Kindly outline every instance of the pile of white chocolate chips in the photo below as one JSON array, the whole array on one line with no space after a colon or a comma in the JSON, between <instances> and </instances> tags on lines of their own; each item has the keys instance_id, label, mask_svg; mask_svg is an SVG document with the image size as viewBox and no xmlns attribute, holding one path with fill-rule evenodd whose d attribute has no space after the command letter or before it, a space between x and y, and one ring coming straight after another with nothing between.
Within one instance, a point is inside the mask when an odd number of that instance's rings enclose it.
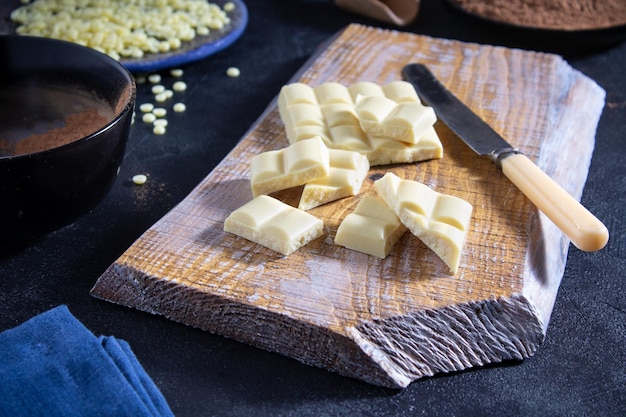
<instances>
[{"instance_id":1,"label":"pile of white chocolate chips","mask_svg":"<svg viewBox=\"0 0 626 417\"><path fill-rule=\"evenodd\" d=\"M87 46L107 54L116 60L141 58L148 53L162 53L180 49L184 42L193 40L197 36L207 36L211 31L223 29L230 21L227 13L235 8L235 3L228 2L222 7L204 0L139 0L135 1L115 0L37 0L28 3L14 10L11 15L11 20L17 25L16 34L38 36L64 40Z\"/></svg>"}]
</instances>

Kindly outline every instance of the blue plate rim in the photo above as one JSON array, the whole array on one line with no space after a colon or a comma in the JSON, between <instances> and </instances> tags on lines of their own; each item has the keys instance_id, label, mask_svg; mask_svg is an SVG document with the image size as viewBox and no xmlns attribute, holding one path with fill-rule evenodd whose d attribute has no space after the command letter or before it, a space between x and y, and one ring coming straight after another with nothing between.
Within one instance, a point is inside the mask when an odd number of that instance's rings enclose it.
<instances>
[{"instance_id":1,"label":"blue plate rim","mask_svg":"<svg viewBox=\"0 0 626 417\"><path fill-rule=\"evenodd\" d=\"M201 36L197 36L194 40L190 41L191 45L184 43L180 50L171 51L165 54L151 54L143 58L135 59L122 59L118 61L129 71L135 73L154 72L168 68L180 66L203 59L230 46L241 37L247 26L249 18L249 12L243 0L206 0L223 7L224 3L231 2L235 4L235 13L231 19L231 23L220 31L215 30L210 33L204 43ZM15 35L15 25L11 22L9 17L12 10L21 5L17 2L0 3L0 13L4 19L0 21L0 34ZM198 43L194 48L193 43ZM218 34L223 31L223 35Z\"/></svg>"},{"instance_id":2,"label":"blue plate rim","mask_svg":"<svg viewBox=\"0 0 626 417\"><path fill-rule=\"evenodd\" d=\"M178 53L174 50L170 55L159 58L158 54L153 55L149 60L140 59L135 61L120 60L120 63L126 67L130 72L137 73L153 72L173 67L182 66L203 59L220 51L232 45L235 41L239 39L244 32L249 20L248 10L245 4L242 0L228 0L234 3L239 14L237 18L236 26L230 30L223 36L200 45L194 49Z\"/></svg>"}]
</instances>

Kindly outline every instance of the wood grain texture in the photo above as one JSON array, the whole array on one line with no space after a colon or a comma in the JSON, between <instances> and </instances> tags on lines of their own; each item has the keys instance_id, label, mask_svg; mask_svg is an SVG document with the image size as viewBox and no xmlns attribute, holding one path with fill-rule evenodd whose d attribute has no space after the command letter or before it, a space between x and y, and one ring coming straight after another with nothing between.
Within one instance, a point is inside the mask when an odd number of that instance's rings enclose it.
<instances>
[{"instance_id":1,"label":"wood grain texture","mask_svg":"<svg viewBox=\"0 0 626 417\"><path fill-rule=\"evenodd\" d=\"M404 387L417 378L532 355L544 339L558 288L563 275L569 242L487 159L477 157L441 123L435 124L445 149L443 159L410 164L373 167L360 195L310 210L324 221L326 235L286 257L223 231L223 222L228 214L252 198L248 178L250 157L264 151L282 148L288 143L274 102L235 148L182 202L145 233L100 277L91 292L95 297L156 314L345 375L386 387ZM293 78L314 86L332 80L348 85L362 80L384 83L399 79L402 66L412 62L425 62L447 87L506 138L524 152L576 198L580 199L594 146L596 126L604 104L604 90L555 55L458 42L351 24ZM473 203L474 211L458 273L451 277L445 264L415 237L407 232L385 260L333 245L338 225L364 195L374 195L373 178L388 171L423 182L439 192L455 195ZM290 190L277 196L297 206L298 190Z\"/></svg>"}]
</instances>

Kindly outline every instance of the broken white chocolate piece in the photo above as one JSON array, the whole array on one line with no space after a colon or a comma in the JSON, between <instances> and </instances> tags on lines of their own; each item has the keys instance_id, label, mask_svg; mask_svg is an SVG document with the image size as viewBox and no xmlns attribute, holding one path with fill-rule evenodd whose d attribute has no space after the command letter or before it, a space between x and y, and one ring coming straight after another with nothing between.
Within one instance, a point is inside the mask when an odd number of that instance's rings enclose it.
<instances>
[{"instance_id":1,"label":"broken white chocolate piece","mask_svg":"<svg viewBox=\"0 0 626 417\"><path fill-rule=\"evenodd\" d=\"M443 148L440 140L434 128L430 127L416 145L385 138L372 138L370 142L370 148L365 153L367 156L371 166L392 164L397 163L409 163L426 160L443 158Z\"/></svg>"},{"instance_id":2,"label":"broken white chocolate piece","mask_svg":"<svg viewBox=\"0 0 626 417\"><path fill-rule=\"evenodd\" d=\"M360 189L363 181L367 174L369 169L369 163L366 156L354 151L350 151L334 149L329 149L329 159L330 167L328 176L310 182L305 185L301 196L298 208L302 210L309 210L313 208L342 198L356 195Z\"/></svg>"},{"instance_id":3,"label":"broken white chocolate piece","mask_svg":"<svg viewBox=\"0 0 626 417\"><path fill-rule=\"evenodd\" d=\"M383 86L370 82L360 82L347 87L337 83L324 83L313 88L303 83L294 83L283 86L279 94L278 103L279 113L284 124L287 137L291 144L316 136L320 137L328 148L357 151L368 157L371 166L398 163L408 163L443 157L443 148L437 135L432 127L434 114L421 104L413 86L405 81L395 81ZM398 113L397 122L393 117L388 121L390 127L366 133L362 127L355 108L357 102L370 97L380 98L394 102L394 107L408 106ZM404 140L400 145L394 144L388 135ZM404 110L411 112L408 107L415 107L420 110L415 114L407 115Z\"/></svg>"},{"instance_id":4,"label":"broken white chocolate piece","mask_svg":"<svg viewBox=\"0 0 626 417\"><path fill-rule=\"evenodd\" d=\"M392 173L388 173L374 183L378 193L405 226L441 258L450 269L452 275L457 272L464 243L473 207L469 202L457 197L438 193L420 182L402 179Z\"/></svg>"},{"instance_id":5,"label":"broken white chocolate piece","mask_svg":"<svg viewBox=\"0 0 626 417\"><path fill-rule=\"evenodd\" d=\"M270 196L260 195L231 213L224 221L224 231L244 238L282 254L289 255L323 234L323 221L308 213L290 206Z\"/></svg>"},{"instance_id":6,"label":"broken white chocolate piece","mask_svg":"<svg viewBox=\"0 0 626 417\"><path fill-rule=\"evenodd\" d=\"M319 137L299 141L283 149L264 152L253 157L250 162L250 180L252 192L254 197L297 186L302 185L313 180L327 176L329 172L329 153L327 148Z\"/></svg>"},{"instance_id":7,"label":"broken white chocolate piece","mask_svg":"<svg viewBox=\"0 0 626 417\"><path fill-rule=\"evenodd\" d=\"M355 108L361 128L369 136L392 139L413 144L418 143L428 129L432 128L437 119L432 107L425 106L418 102L408 102L398 103L386 97L369 96L361 98L357 103Z\"/></svg>"},{"instance_id":8,"label":"broken white chocolate piece","mask_svg":"<svg viewBox=\"0 0 626 417\"><path fill-rule=\"evenodd\" d=\"M335 243L344 247L385 259L394 246L407 229L383 200L377 197L364 197L353 212L347 215L338 228L335 239Z\"/></svg>"}]
</instances>

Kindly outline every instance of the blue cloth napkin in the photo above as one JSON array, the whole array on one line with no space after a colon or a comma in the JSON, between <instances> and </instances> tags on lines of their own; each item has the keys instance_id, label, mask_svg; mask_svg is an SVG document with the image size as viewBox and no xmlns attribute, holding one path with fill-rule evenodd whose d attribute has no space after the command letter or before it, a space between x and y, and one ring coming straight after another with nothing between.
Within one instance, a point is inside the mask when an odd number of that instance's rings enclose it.
<instances>
[{"instance_id":1,"label":"blue cloth napkin","mask_svg":"<svg viewBox=\"0 0 626 417\"><path fill-rule=\"evenodd\" d=\"M169 406L156 386L147 374L126 342L111 336L96 337L73 316L66 306L60 306L34 317L16 328L0 333L0 416L173 416Z\"/></svg>"}]
</instances>

